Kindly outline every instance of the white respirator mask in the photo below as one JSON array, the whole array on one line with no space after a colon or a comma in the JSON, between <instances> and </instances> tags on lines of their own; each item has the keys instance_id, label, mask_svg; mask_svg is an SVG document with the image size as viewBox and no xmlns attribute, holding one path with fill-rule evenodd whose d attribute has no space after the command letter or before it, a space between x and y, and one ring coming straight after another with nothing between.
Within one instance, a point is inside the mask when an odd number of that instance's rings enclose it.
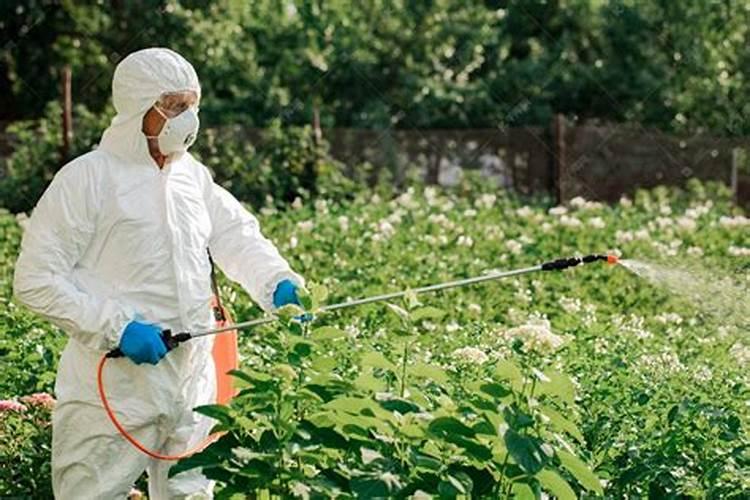
<instances>
[{"instance_id":1,"label":"white respirator mask","mask_svg":"<svg viewBox=\"0 0 750 500\"><path fill-rule=\"evenodd\" d=\"M173 117L169 117L160 107L155 105L154 109L166 120L158 136L145 136L150 139L157 139L158 146L161 153L166 156L174 154L183 154L194 142L197 136L200 123L197 111L195 107L191 107Z\"/></svg>"}]
</instances>

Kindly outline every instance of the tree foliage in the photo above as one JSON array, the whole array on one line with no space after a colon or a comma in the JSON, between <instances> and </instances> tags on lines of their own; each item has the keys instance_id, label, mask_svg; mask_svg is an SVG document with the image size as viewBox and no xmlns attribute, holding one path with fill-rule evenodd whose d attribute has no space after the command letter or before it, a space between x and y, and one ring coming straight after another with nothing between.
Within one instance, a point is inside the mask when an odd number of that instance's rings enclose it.
<instances>
[{"instance_id":1,"label":"tree foliage","mask_svg":"<svg viewBox=\"0 0 750 500\"><path fill-rule=\"evenodd\" d=\"M488 127L547 123L553 111L578 117L637 122L676 131L694 131L704 128L730 136L750 133L747 74L750 64L750 50L747 42L750 11L744 0L705 1L633 0L357 0L253 1L145 0L75 3L68 0L27 0L2 3L0 14L3 43L0 47L0 99L3 119L34 118L59 94L57 73L64 63L73 67L75 99L97 112L106 106L113 66L129 52L148 46L169 46L185 55L197 68L205 91L202 109L205 123L264 126L276 119L295 125L310 123L314 107L319 107L323 126L383 127Z\"/></svg>"}]
</instances>

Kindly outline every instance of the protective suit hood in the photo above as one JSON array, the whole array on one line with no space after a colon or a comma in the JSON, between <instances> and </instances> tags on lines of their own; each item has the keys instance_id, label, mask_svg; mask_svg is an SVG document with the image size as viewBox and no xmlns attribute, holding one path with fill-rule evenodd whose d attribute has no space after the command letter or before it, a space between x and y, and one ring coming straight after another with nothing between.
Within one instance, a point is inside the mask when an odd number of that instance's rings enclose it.
<instances>
[{"instance_id":1,"label":"protective suit hood","mask_svg":"<svg viewBox=\"0 0 750 500\"><path fill-rule=\"evenodd\" d=\"M113 77L112 88L113 102L117 114L103 134L99 149L116 155L129 161L140 163L153 163L142 128L143 116L163 93L190 90L195 91L200 99L201 90L197 75L192 65L178 53L166 48L148 48L130 54L117 65Z\"/></svg>"}]
</instances>

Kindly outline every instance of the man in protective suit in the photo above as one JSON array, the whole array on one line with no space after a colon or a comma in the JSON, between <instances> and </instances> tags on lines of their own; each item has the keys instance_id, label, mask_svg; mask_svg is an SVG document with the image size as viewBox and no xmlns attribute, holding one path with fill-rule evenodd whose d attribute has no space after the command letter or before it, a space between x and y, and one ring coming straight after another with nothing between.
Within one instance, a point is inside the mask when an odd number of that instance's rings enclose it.
<instances>
[{"instance_id":1,"label":"man in protective suit","mask_svg":"<svg viewBox=\"0 0 750 500\"><path fill-rule=\"evenodd\" d=\"M214 421L193 412L191 408L216 401L216 377L212 353L213 339L207 336L183 344L167 355L160 331L197 331L213 328L210 251L218 266L266 311L297 301L296 289L305 284L262 234L257 221L232 195L214 183L208 169L186 152L198 132L199 81L192 65L169 49L153 48L132 53L119 63L113 77L113 102L117 113L97 149L71 161L60 170L36 206L24 236L13 284L17 299L64 330L70 338L60 360L55 389L58 402L53 417L52 483L57 499L123 499L142 472L148 468L150 499L212 497L212 484L196 469L167 478L171 462L154 461L127 442L110 422L98 398L96 382L97 363L105 352L119 347L126 357L109 361L106 372L108 399L135 439L151 449L167 454L178 454L204 440Z\"/></svg>"}]
</instances>

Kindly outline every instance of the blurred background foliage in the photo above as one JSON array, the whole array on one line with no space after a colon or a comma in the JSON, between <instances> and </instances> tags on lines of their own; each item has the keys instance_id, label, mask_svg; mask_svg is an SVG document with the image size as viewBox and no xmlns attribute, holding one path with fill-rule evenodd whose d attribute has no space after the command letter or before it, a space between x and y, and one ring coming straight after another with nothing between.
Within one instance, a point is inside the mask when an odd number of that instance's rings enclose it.
<instances>
[{"instance_id":1,"label":"blurred background foliage","mask_svg":"<svg viewBox=\"0 0 750 500\"><path fill-rule=\"evenodd\" d=\"M319 107L322 127L402 128L487 127L548 123L554 111L583 119L637 122L680 133L705 130L724 135L750 134L750 44L748 40L750 5L746 0L331 0L218 0L119 0L75 2L71 0L28 0L0 2L0 121L41 117L48 101L59 98L59 68L72 65L74 100L99 114L109 100L111 75L117 62L131 51L150 46L169 46L195 64L205 92L201 110L205 125L237 124L265 127L278 118L286 125L310 124L314 107Z\"/></svg>"}]
</instances>

